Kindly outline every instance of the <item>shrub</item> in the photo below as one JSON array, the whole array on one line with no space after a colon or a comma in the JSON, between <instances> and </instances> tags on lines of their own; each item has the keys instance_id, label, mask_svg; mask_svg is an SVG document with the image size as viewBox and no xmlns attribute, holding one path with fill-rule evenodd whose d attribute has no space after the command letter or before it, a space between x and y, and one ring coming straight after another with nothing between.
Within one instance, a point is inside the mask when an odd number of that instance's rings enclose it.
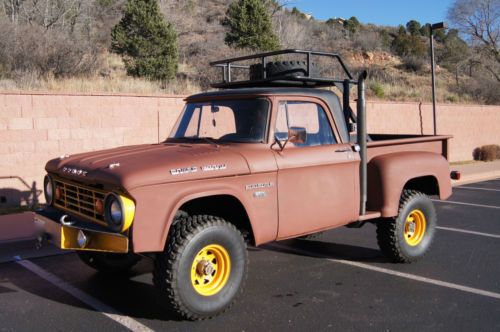
<instances>
[{"instance_id":1,"label":"shrub","mask_svg":"<svg viewBox=\"0 0 500 332\"><path fill-rule=\"evenodd\" d=\"M355 34L359 29L361 25L359 21L356 17L353 16L347 20L345 20L343 25L346 30L349 31L350 34Z\"/></svg>"},{"instance_id":2,"label":"shrub","mask_svg":"<svg viewBox=\"0 0 500 332\"><path fill-rule=\"evenodd\" d=\"M127 72L131 76L145 77L154 80L159 80L163 81L170 80L175 77L178 67L178 58L177 35L172 25L166 21L160 11L159 5L157 0L128 0L123 17L119 23L113 28L111 50L114 52L123 56Z\"/></svg>"},{"instance_id":3,"label":"shrub","mask_svg":"<svg viewBox=\"0 0 500 332\"><path fill-rule=\"evenodd\" d=\"M422 37L415 35L409 35L405 33L405 30L402 26L400 31L396 37L392 42L391 47L394 53L402 57L410 55L421 56L425 56L427 52L427 46Z\"/></svg>"},{"instance_id":4,"label":"shrub","mask_svg":"<svg viewBox=\"0 0 500 332\"><path fill-rule=\"evenodd\" d=\"M370 89L372 90L376 97L381 98L382 98L385 96L385 92L383 86L378 82L372 82L370 85Z\"/></svg>"},{"instance_id":5,"label":"shrub","mask_svg":"<svg viewBox=\"0 0 500 332\"><path fill-rule=\"evenodd\" d=\"M94 46L91 39L82 36L61 31L47 30L35 25L17 27L13 24L4 24L1 29L6 34L0 40L0 67L2 71L1 76L15 78L26 73L37 76L49 76L60 77L94 73L99 67L99 49Z\"/></svg>"},{"instance_id":6,"label":"shrub","mask_svg":"<svg viewBox=\"0 0 500 332\"><path fill-rule=\"evenodd\" d=\"M375 31L363 31L355 35L353 39L353 46L358 49L365 51L372 51L381 48L381 38L379 38L379 33Z\"/></svg>"},{"instance_id":7,"label":"shrub","mask_svg":"<svg viewBox=\"0 0 500 332\"><path fill-rule=\"evenodd\" d=\"M492 161L498 159L500 159L500 146L498 145L484 145L486 146L481 146L481 147L474 150L473 155L474 155L474 159L478 160L487 161Z\"/></svg>"},{"instance_id":8,"label":"shrub","mask_svg":"<svg viewBox=\"0 0 500 332\"><path fill-rule=\"evenodd\" d=\"M420 72L424 69L426 61L421 57L412 55L408 55L408 56L403 57L403 63L402 65L405 70L410 71L416 72Z\"/></svg>"},{"instance_id":9,"label":"shrub","mask_svg":"<svg viewBox=\"0 0 500 332\"><path fill-rule=\"evenodd\" d=\"M229 31L226 33L225 42L228 46L232 46L238 48L248 48L252 50L265 51L279 49L279 41L273 30L271 18L267 9L262 0L239 0L232 3L227 10L223 24L229 27Z\"/></svg>"}]
</instances>

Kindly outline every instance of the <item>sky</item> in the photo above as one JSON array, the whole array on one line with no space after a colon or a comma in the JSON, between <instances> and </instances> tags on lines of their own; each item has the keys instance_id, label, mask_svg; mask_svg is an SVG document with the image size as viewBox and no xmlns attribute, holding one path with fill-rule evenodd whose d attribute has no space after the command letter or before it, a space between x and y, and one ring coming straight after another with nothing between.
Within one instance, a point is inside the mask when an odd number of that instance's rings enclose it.
<instances>
[{"instance_id":1,"label":"sky","mask_svg":"<svg viewBox=\"0 0 500 332\"><path fill-rule=\"evenodd\" d=\"M348 18L355 15L361 23L373 23L378 25L397 26L401 24L405 24L410 20L414 19L423 24L446 21L447 8L455 1L451 0L289 0L287 7L291 8L296 7L302 12L312 14L316 19L323 20L333 17L337 17Z\"/></svg>"}]
</instances>

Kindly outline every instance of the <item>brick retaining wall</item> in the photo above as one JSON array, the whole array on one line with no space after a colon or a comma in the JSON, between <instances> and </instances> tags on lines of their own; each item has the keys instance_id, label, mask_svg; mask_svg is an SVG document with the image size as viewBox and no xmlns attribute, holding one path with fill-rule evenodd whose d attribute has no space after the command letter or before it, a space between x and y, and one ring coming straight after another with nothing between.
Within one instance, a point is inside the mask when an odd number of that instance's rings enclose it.
<instances>
[{"instance_id":1,"label":"brick retaining wall","mask_svg":"<svg viewBox=\"0 0 500 332\"><path fill-rule=\"evenodd\" d=\"M182 96L91 95L65 94L42 94L0 93L0 206L26 204L38 199L43 200L42 189L44 166L47 160L65 154L102 149L131 144L154 143L166 138L175 122L184 102ZM450 161L471 160L473 148L486 144L500 144L500 106L464 105L439 105L437 121L438 125L438 133L455 135L450 148ZM371 101L368 105L368 122L369 132L378 133L432 134L432 108L430 104L383 102Z\"/></svg>"}]
</instances>

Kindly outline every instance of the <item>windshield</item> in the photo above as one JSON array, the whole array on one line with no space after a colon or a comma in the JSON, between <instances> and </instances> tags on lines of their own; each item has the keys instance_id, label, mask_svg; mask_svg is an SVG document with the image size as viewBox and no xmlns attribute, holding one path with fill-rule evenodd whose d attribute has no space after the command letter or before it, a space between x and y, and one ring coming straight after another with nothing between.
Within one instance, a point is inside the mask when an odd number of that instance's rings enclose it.
<instances>
[{"instance_id":1,"label":"windshield","mask_svg":"<svg viewBox=\"0 0 500 332\"><path fill-rule=\"evenodd\" d=\"M241 100L223 100L195 103L187 103L183 112L173 130L169 139L180 139L203 140L210 139L219 141L257 143L265 143L266 137L269 109L269 102L265 99L243 99Z\"/></svg>"}]
</instances>

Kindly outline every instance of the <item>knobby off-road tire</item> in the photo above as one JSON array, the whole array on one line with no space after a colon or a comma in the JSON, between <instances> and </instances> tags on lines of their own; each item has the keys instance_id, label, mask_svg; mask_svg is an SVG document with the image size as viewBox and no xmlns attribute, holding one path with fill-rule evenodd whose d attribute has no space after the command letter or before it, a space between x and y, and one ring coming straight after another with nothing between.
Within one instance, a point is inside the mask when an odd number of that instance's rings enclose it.
<instances>
[{"instance_id":1,"label":"knobby off-road tire","mask_svg":"<svg viewBox=\"0 0 500 332\"><path fill-rule=\"evenodd\" d=\"M283 76L288 77L305 76L307 72L307 61L278 61L276 62L270 62L266 64L266 77L270 78L273 77ZM256 80L263 79L262 70L262 64L254 64L250 66L250 80ZM310 77L319 77L319 69L316 63L311 63L311 70Z\"/></svg>"},{"instance_id":2,"label":"knobby off-road tire","mask_svg":"<svg viewBox=\"0 0 500 332\"><path fill-rule=\"evenodd\" d=\"M239 231L233 225L218 217L206 215L183 216L174 221L165 251L156 257L154 266L153 279L154 284L167 295L169 307L178 313L181 317L192 320L206 319L217 315L227 310L233 303L237 296L241 291L247 275L248 255L243 237Z\"/></svg>"},{"instance_id":3,"label":"knobby off-road tire","mask_svg":"<svg viewBox=\"0 0 500 332\"><path fill-rule=\"evenodd\" d=\"M135 265L141 260L140 256L131 253L125 254L106 253L100 252L81 251L77 251L77 253L82 262L104 274L122 274L129 272L132 268Z\"/></svg>"},{"instance_id":4,"label":"knobby off-road tire","mask_svg":"<svg viewBox=\"0 0 500 332\"><path fill-rule=\"evenodd\" d=\"M393 261L400 263L408 263L415 262L424 256L429 249L431 245L435 235L437 220L435 209L431 200L424 194L420 192L412 190L404 190L400 200L398 217L382 219L377 222L377 236L378 244L383 254Z\"/></svg>"}]
</instances>

